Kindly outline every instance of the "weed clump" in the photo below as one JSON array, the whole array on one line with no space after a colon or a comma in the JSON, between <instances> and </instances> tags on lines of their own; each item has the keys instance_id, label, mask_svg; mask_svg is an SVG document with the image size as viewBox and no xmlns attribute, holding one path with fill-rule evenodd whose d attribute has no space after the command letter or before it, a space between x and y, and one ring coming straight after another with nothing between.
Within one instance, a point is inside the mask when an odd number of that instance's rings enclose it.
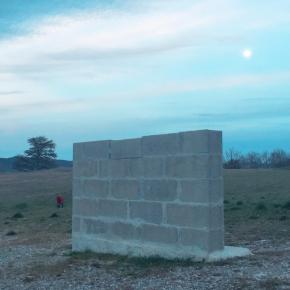
<instances>
[{"instance_id":1,"label":"weed clump","mask_svg":"<svg viewBox=\"0 0 290 290\"><path fill-rule=\"evenodd\" d=\"M18 234L14 231L12 229L10 232L9 230L6 234L6 236L14 236Z\"/></svg>"},{"instance_id":2,"label":"weed clump","mask_svg":"<svg viewBox=\"0 0 290 290\"><path fill-rule=\"evenodd\" d=\"M24 218L23 214L19 212L15 214L12 216L12 218L17 219Z\"/></svg>"},{"instance_id":3,"label":"weed clump","mask_svg":"<svg viewBox=\"0 0 290 290\"><path fill-rule=\"evenodd\" d=\"M285 221L287 218L288 217L284 215L280 217L279 220L281 221Z\"/></svg>"},{"instance_id":4,"label":"weed clump","mask_svg":"<svg viewBox=\"0 0 290 290\"><path fill-rule=\"evenodd\" d=\"M51 214L50 218L56 218L60 216L56 213L52 213L54 214Z\"/></svg>"},{"instance_id":5,"label":"weed clump","mask_svg":"<svg viewBox=\"0 0 290 290\"><path fill-rule=\"evenodd\" d=\"M267 210L267 209L266 205L262 202L258 203L256 206L256 210L263 211Z\"/></svg>"},{"instance_id":6,"label":"weed clump","mask_svg":"<svg viewBox=\"0 0 290 290\"><path fill-rule=\"evenodd\" d=\"M285 203L282 207L284 209L290 210L290 201L289 201Z\"/></svg>"},{"instance_id":7,"label":"weed clump","mask_svg":"<svg viewBox=\"0 0 290 290\"><path fill-rule=\"evenodd\" d=\"M242 201L238 201L236 204L239 206L243 205L243 202Z\"/></svg>"}]
</instances>

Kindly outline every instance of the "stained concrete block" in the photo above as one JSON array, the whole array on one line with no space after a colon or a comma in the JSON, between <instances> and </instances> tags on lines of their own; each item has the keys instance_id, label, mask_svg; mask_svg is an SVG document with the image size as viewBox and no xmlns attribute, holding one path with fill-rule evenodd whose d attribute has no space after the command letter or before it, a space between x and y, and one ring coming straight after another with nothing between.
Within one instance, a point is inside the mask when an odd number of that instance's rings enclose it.
<instances>
[{"instance_id":1,"label":"stained concrete block","mask_svg":"<svg viewBox=\"0 0 290 290\"><path fill-rule=\"evenodd\" d=\"M142 152L143 156L162 155L162 156L170 154L177 154L180 150L180 145L179 134L165 134L163 135L159 135L147 136L142 138Z\"/></svg>"},{"instance_id":2,"label":"stained concrete block","mask_svg":"<svg viewBox=\"0 0 290 290\"><path fill-rule=\"evenodd\" d=\"M160 224L162 220L162 207L161 203L157 202L150 202L136 201L132 201L129 203L129 207L130 219L134 220L138 220L150 223L156 224Z\"/></svg>"},{"instance_id":3,"label":"stained concrete block","mask_svg":"<svg viewBox=\"0 0 290 290\"><path fill-rule=\"evenodd\" d=\"M125 201L118 200L100 199L98 202L98 204L96 216L101 216L118 218L125 219L127 218L127 211L128 213L127 206L127 202Z\"/></svg>"},{"instance_id":4,"label":"stained concrete block","mask_svg":"<svg viewBox=\"0 0 290 290\"><path fill-rule=\"evenodd\" d=\"M119 180L112 180L111 183L111 194L114 198L130 200L137 200L141 198L141 194L140 190L141 190L140 186L140 182L137 180L125 180L121 179Z\"/></svg>"},{"instance_id":5,"label":"stained concrete block","mask_svg":"<svg viewBox=\"0 0 290 290\"><path fill-rule=\"evenodd\" d=\"M125 240L131 240L138 239L139 236L138 231L138 226L129 223L121 222L116 222L111 224L111 230L112 234L116 236Z\"/></svg>"},{"instance_id":6,"label":"stained concrete block","mask_svg":"<svg viewBox=\"0 0 290 290\"><path fill-rule=\"evenodd\" d=\"M158 201L172 201L176 199L177 197L177 181L173 180L169 180L163 179L161 180L147 180L143 182L143 192L144 198L145 200Z\"/></svg>"},{"instance_id":7,"label":"stained concrete block","mask_svg":"<svg viewBox=\"0 0 290 290\"><path fill-rule=\"evenodd\" d=\"M178 233L176 228L175 227L171 227L155 225L144 224L141 226L140 233L140 239L146 241L154 242L158 243L173 244L177 243L178 239Z\"/></svg>"},{"instance_id":8,"label":"stained concrete block","mask_svg":"<svg viewBox=\"0 0 290 290\"><path fill-rule=\"evenodd\" d=\"M108 197L109 193L109 182L107 181L95 179L88 179L83 181L83 196L90 198L104 198Z\"/></svg>"},{"instance_id":9,"label":"stained concrete block","mask_svg":"<svg viewBox=\"0 0 290 290\"><path fill-rule=\"evenodd\" d=\"M209 159L208 155L196 155L192 156L171 156L167 157L166 164L166 174L168 177L183 178L208 178L209 174L209 168L208 170L209 163Z\"/></svg>"},{"instance_id":10,"label":"stained concrete block","mask_svg":"<svg viewBox=\"0 0 290 290\"><path fill-rule=\"evenodd\" d=\"M153 177L164 177L165 171L165 158L163 157L145 157L142 159L143 167L143 176L148 178Z\"/></svg>"},{"instance_id":11,"label":"stained concrete block","mask_svg":"<svg viewBox=\"0 0 290 290\"><path fill-rule=\"evenodd\" d=\"M138 177L142 176L142 160L141 158L137 158L135 159L120 159L110 160L110 173L112 178L117 178L134 177Z\"/></svg>"},{"instance_id":12,"label":"stained concrete block","mask_svg":"<svg viewBox=\"0 0 290 290\"><path fill-rule=\"evenodd\" d=\"M141 157L141 139L139 138L137 139L132 139L122 140L112 141L111 144L111 158L113 159L132 158Z\"/></svg>"},{"instance_id":13,"label":"stained concrete block","mask_svg":"<svg viewBox=\"0 0 290 290\"><path fill-rule=\"evenodd\" d=\"M166 208L167 212L167 223L171 225L186 227L190 227L196 229L205 228L209 228L209 210L208 206L198 206L183 204L167 204Z\"/></svg>"},{"instance_id":14,"label":"stained concrete block","mask_svg":"<svg viewBox=\"0 0 290 290\"><path fill-rule=\"evenodd\" d=\"M82 231L86 233L87 234L104 234L108 232L109 228L108 224L100 220L89 219L85 218L83 221L83 225Z\"/></svg>"}]
</instances>

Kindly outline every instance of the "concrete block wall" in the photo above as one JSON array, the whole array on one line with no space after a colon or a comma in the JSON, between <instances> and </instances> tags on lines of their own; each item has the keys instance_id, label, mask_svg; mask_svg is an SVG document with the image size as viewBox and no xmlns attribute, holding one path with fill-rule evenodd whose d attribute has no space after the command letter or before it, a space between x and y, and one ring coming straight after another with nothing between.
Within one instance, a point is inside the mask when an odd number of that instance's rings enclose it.
<instances>
[{"instance_id":1,"label":"concrete block wall","mask_svg":"<svg viewBox=\"0 0 290 290\"><path fill-rule=\"evenodd\" d=\"M104 253L112 253L137 256L161 256L167 258L206 258L210 253L224 249L223 188L222 159L222 134L218 131L202 130L144 137L136 139L99 141L74 144L73 195L73 251L91 250Z\"/></svg>"}]
</instances>

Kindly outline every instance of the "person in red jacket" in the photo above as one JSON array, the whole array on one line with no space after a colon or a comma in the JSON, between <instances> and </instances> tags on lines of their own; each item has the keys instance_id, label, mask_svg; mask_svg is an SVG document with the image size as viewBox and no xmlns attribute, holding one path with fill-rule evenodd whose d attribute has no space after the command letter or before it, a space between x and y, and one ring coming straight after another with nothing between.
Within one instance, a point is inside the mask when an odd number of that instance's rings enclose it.
<instances>
[{"instance_id":1,"label":"person in red jacket","mask_svg":"<svg viewBox=\"0 0 290 290\"><path fill-rule=\"evenodd\" d=\"M56 203L58 208L63 208L64 206L64 197L62 195L58 194L56 197Z\"/></svg>"}]
</instances>

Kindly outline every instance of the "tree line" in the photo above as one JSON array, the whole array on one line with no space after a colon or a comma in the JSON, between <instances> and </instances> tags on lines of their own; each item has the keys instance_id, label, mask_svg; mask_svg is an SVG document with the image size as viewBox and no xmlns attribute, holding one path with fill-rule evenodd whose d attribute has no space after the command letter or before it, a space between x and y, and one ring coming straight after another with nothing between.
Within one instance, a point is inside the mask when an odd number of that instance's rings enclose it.
<instances>
[{"instance_id":1,"label":"tree line","mask_svg":"<svg viewBox=\"0 0 290 290\"><path fill-rule=\"evenodd\" d=\"M226 151L224 155L224 168L229 169L241 169L246 168L244 169L257 168L281 168L290 166L290 153L282 149L276 149L272 151L266 151L261 153L253 151L244 154L232 148Z\"/></svg>"}]
</instances>

